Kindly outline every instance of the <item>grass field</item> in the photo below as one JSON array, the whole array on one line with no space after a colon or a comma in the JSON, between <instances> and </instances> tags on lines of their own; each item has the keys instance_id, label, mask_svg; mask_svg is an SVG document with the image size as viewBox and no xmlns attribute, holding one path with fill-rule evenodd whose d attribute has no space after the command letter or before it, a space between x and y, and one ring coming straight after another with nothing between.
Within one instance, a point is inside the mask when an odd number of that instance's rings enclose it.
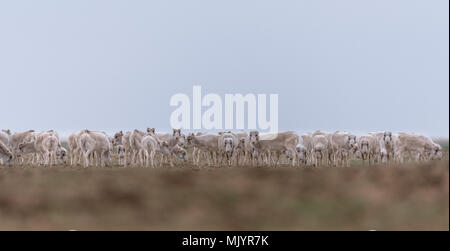
<instances>
[{"instance_id":1,"label":"grass field","mask_svg":"<svg viewBox=\"0 0 450 251\"><path fill-rule=\"evenodd\" d=\"M449 230L449 166L448 157L444 161L397 166L383 166L363 167L356 165L349 168L293 168L289 167L269 168L242 167L238 168L198 168L191 166L154 168L103 168L37 167L0 167L0 230L12 229L21 230L114 230L294 230Z\"/></svg>"}]
</instances>

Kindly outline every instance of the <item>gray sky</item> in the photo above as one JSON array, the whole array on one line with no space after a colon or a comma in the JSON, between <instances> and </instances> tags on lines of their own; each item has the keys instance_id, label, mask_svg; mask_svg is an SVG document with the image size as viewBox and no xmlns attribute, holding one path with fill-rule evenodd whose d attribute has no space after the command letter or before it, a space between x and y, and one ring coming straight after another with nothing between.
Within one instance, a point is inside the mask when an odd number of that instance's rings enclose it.
<instances>
[{"instance_id":1,"label":"gray sky","mask_svg":"<svg viewBox=\"0 0 450 251\"><path fill-rule=\"evenodd\" d=\"M0 127L18 131L32 128L37 130L56 129L64 132L86 128L108 130L143 128L151 126L163 131L170 128L169 117L174 108L169 106L169 97L179 92L191 95L193 85L201 85L204 93L279 93L279 126L281 130L311 131L317 129L362 132L382 129L417 132L432 136L449 136L449 0L325 1L265 1L259 0L195 1L109 1L88 0L66 1L0 1L0 61L1 111Z\"/></svg>"}]
</instances>

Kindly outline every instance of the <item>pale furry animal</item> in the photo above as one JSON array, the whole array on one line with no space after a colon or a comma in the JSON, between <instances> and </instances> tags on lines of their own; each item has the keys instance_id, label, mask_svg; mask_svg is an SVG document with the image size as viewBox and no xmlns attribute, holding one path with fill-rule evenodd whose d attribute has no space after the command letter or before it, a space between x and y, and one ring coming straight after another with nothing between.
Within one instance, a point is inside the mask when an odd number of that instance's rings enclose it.
<instances>
[{"instance_id":1,"label":"pale furry animal","mask_svg":"<svg viewBox=\"0 0 450 251\"><path fill-rule=\"evenodd\" d=\"M285 155L290 162L291 160L292 166L296 165L296 147L299 141L299 135L295 132L289 131L287 132L281 132L273 134L267 134L257 135L254 140L251 140L251 145L255 153L259 156L259 160L268 165L272 165L273 159L275 162L275 166L279 165L281 155ZM275 158L272 157L275 156Z\"/></svg>"},{"instance_id":2,"label":"pale furry animal","mask_svg":"<svg viewBox=\"0 0 450 251\"><path fill-rule=\"evenodd\" d=\"M116 133L113 138L113 145L117 146L120 145L122 146L124 151L123 156L124 154L124 160L122 163L123 166L126 166L128 162L128 157L131 153L130 139L131 133L132 132L127 132L123 133L121 130L120 132Z\"/></svg>"},{"instance_id":3,"label":"pale furry animal","mask_svg":"<svg viewBox=\"0 0 450 251\"><path fill-rule=\"evenodd\" d=\"M372 132L368 134L374 136L375 136L379 144L380 158L382 163L387 163L389 160L394 159L395 149L394 141L392 132L386 131L382 131L380 132Z\"/></svg>"},{"instance_id":4,"label":"pale furry animal","mask_svg":"<svg viewBox=\"0 0 450 251\"><path fill-rule=\"evenodd\" d=\"M305 165L307 164L308 152L307 148L305 146L301 145L300 145L296 147L296 150L298 162L299 166L301 164Z\"/></svg>"},{"instance_id":5,"label":"pale furry animal","mask_svg":"<svg viewBox=\"0 0 450 251\"><path fill-rule=\"evenodd\" d=\"M101 165L102 167L106 166L110 164L111 157L110 153L112 148L112 145L108 137L105 133L101 132L95 132L86 129L84 133L80 135L80 148L83 155L84 162L83 164L84 168L89 166L89 156L93 153L96 161L96 166Z\"/></svg>"},{"instance_id":6,"label":"pale furry animal","mask_svg":"<svg viewBox=\"0 0 450 251\"><path fill-rule=\"evenodd\" d=\"M320 166L323 164L323 160L329 156L329 149L328 147L329 143L328 138L326 135L318 134L313 136L312 137L312 153L314 164L314 166Z\"/></svg>"},{"instance_id":7,"label":"pale furry animal","mask_svg":"<svg viewBox=\"0 0 450 251\"><path fill-rule=\"evenodd\" d=\"M357 145L356 136L346 132L338 132L338 131L334 133L329 135L329 149L331 152L332 158L332 162L334 166L345 166L350 167L350 156L355 153L357 149Z\"/></svg>"},{"instance_id":8,"label":"pale furry animal","mask_svg":"<svg viewBox=\"0 0 450 251\"><path fill-rule=\"evenodd\" d=\"M24 143L19 144L19 154L26 154L30 153L35 154L36 158L34 158L32 164L36 164L38 165L43 164L47 166L56 164L57 152L61 149L59 139L53 131L49 131L47 132L42 132L35 135L28 141L22 142Z\"/></svg>"},{"instance_id":9,"label":"pale furry animal","mask_svg":"<svg viewBox=\"0 0 450 251\"><path fill-rule=\"evenodd\" d=\"M192 146L197 148L204 152L209 154L209 157L207 159L208 163L208 167L212 165L212 163L217 163L217 154L219 150L219 135L213 134L206 134L198 136L194 135L195 134L190 134L186 139L188 146ZM212 156L212 160L211 162L211 158ZM199 163L198 160L197 163Z\"/></svg>"},{"instance_id":10,"label":"pale furry animal","mask_svg":"<svg viewBox=\"0 0 450 251\"><path fill-rule=\"evenodd\" d=\"M13 154L7 146L7 145L0 141L0 165L6 165L4 164L11 165L12 160L13 158Z\"/></svg>"},{"instance_id":11,"label":"pale furry animal","mask_svg":"<svg viewBox=\"0 0 450 251\"><path fill-rule=\"evenodd\" d=\"M358 140L358 144L359 148L357 155L361 156L359 157L363 160L363 164L364 166L366 159L369 163L369 165L373 163L371 162L375 162L379 161L380 157L380 145L375 135L365 135L361 136Z\"/></svg>"},{"instance_id":12,"label":"pale furry animal","mask_svg":"<svg viewBox=\"0 0 450 251\"><path fill-rule=\"evenodd\" d=\"M10 136L9 143L9 147L10 149L13 153L13 155L17 153L19 144L29 140L28 138L34 133L34 130L27 130L29 131L15 133ZM23 165L24 161L23 157L19 157L18 162Z\"/></svg>"},{"instance_id":13,"label":"pale furry animal","mask_svg":"<svg viewBox=\"0 0 450 251\"><path fill-rule=\"evenodd\" d=\"M401 163L405 162L404 161L405 154L409 154L411 158L417 161L424 160L429 160L440 156L439 152L441 152L441 147L433 141L428 137L421 135L409 133L398 133L395 142L395 154Z\"/></svg>"}]
</instances>

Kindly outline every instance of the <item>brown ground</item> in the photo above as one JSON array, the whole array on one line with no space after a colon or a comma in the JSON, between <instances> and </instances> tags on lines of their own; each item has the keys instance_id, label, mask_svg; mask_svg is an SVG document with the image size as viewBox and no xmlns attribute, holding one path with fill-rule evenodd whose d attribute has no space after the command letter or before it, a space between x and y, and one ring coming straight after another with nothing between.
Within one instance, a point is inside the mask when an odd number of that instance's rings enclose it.
<instances>
[{"instance_id":1,"label":"brown ground","mask_svg":"<svg viewBox=\"0 0 450 251\"><path fill-rule=\"evenodd\" d=\"M14 167L0 167L0 230L12 229L23 230L92 230L96 229L123 230L351 230L449 230L449 164L448 160L419 164L408 164L401 166L386 166L339 168L290 168L193 168L193 166L153 168L81 168L59 167L48 168Z\"/></svg>"}]
</instances>

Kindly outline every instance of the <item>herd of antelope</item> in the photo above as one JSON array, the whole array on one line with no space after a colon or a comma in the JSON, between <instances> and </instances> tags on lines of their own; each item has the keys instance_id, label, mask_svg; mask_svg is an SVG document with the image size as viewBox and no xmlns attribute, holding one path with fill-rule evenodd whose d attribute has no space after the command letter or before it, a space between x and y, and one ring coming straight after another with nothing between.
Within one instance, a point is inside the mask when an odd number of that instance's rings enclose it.
<instances>
[{"instance_id":1,"label":"herd of antelope","mask_svg":"<svg viewBox=\"0 0 450 251\"><path fill-rule=\"evenodd\" d=\"M277 166L281 164L286 164L294 166L305 165L319 166L323 165L334 166L349 166L351 158L361 159L364 164L395 162L404 162L405 156L414 161L422 161L438 159L442 159L442 148L430 138L422 135L407 133L393 133L386 131L374 132L358 137L348 132L338 132L330 133L319 131L299 135L295 132L290 131L273 134L261 134L257 131L243 132L197 133L183 134L180 129L173 129L173 133L157 133L154 128L148 128L144 131L136 130L129 132L117 132L112 137L103 132L85 130L69 135L67 142L67 149L62 146L60 138L57 132L52 130L41 132L29 131L13 133L9 130L0 130L0 165L20 165L25 164L50 166L55 165L109 166L113 164L112 152L116 154L117 164L121 166L135 166L150 167L161 166L166 163L172 165L189 161L194 165L223 166L242 166L246 165L261 166Z\"/></svg>"}]
</instances>

